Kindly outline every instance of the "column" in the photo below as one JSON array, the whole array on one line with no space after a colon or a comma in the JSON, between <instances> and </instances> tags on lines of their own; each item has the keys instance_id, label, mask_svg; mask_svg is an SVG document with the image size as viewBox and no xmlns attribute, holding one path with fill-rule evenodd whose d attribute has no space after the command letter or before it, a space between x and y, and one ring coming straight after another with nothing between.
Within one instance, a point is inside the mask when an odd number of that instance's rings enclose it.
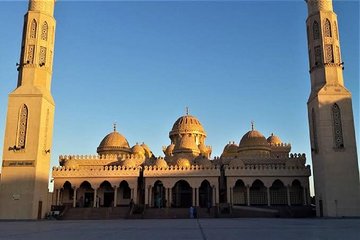
<instances>
[{"instance_id":1,"label":"column","mask_svg":"<svg viewBox=\"0 0 360 240\"><path fill-rule=\"evenodd\" d=\"M131 193L130 200L131 198L134 202L134 188L131 188Z\"/></svg>"},{"instance_id":2,"label":"column","mask_svg":"<svg viewBox=\"0 0 360 240\"><path fill-rule=\"evenodd\" d=\"M113 207L116 207L117 205L117 194L118 188L115 184L114 189L114 194Z\"/></svg>"},{"instance_id":3,"label":"column","mask_svg":"<svg viewBox=\"0 0 360 240\"><path fill-rule=\"evenodd\" d=\"M148 187L145 187L145 205L148 205L149 207L149 197L148 194L149 196L149 191Z\"/></svg>"},{"instance_id":4,"label":"column","mask_svg":"<svg viewBox=\"0 0 360 240\"><path fill-rule=\"evenodd\" d=\"M198 207L199 205L199 188L197 188L195 189L196 195L196 205L194 205Z\"/></svg>"},{"instance_id":5,"label":"column","mask_svg":"<svg viewBox=\"0 0 360 240\"><path fill-rule=\"evenodd\" d=\"M227 200L228 204L231 204L231 196L230 198L231 194L231 189L229 186L227 189Z\"/></svg>"},{"instance_id":6,"label":"column","mask_svg":"<svg viewBox=\"0 0 360 240\"><path fill-rule=\"evenodd\" d=\"M164 187L165 189L165 204L166 202L165 206L162 207L168 207L168 203L169 199L168 197L169 189Z\"/></svg>"},{"instance_id":7,"label":"column","mask_svg":"<svg viewBox=\"0 0 360 240\"><path fill-rule=\"evenodd\" d=\"M270 189L271 188L267 187L267 205L270 206L271 204L270 193Z\"/></svg>"},{"instance_id":8,"label":"column","mask_svg":"<svg viewBox=\"0 0 360 240\"><path fill-rule=\"evenodd\" d=\"M234 201L233 192L233 187L231 187L230 190L230 196L231 206L233 206L233 199Z\"/></svg>"},{"instance_id":9,"label":"column","mask_svg":"<svg viewBox=\"0 0 360 240\"><path fill-rule=\"evenodd\" d=\"M149 186L149 207L153 207L153 201L152 190L152 186Z\"/></svg>"},{"instance_id":10,"label":"column","mask_svg":"<svg viewBox=\"0 0 360 240\"><path fill-rule=\"evenodd\" d=\"M212 187L212 206L216 206L216 188L214 184Z\"/></svg>"},{"instance_id":11,"label":"column","mask_svg":"<svg viewBox=\"0 0 360 240\"><path fill-rule=\"evenodd\" d=\"M168 207L171 207L172 201L172 188L171 187L167 190L169 190L169 196Z\"/></svg>"},{"instance_id":12,"label":"column","mask_svg":"<svg viewBox=\"0 0 360 240\"><path fill-rule=\"evenodd\" d=\"M248 185L246 186L247 194L247 206L250 206L250 186Z\"/></svg>"},{"instance_id":13,"label":"column","mask_svg":"<svg viewBox=\"0 0 360 240\"><path fill-rule=\"evenodd\" d=\"M56 204L58 207L60 204L60 189L55 190L57 191L57 196L56 201L57 199Z\"/></svg>"},{"instance_id":14,"label":"column","mask_svg":"<svg viewBox=\"0 0 360 240\"><path fill-rule=\"evenodd\" d=\"M196 202L195 201L195 196L196 192L195 194L195 188L192 188L192 206L195 206Z\"/></svg>"},{"instance_id":15,"label":"column","mask_svg":"<svg viewBox=\"0 0 360 240\"><path fill-rule=\"evenodd\" d=\"M287 189L287 200L288 206L291 206L290 191L290 187L288 184Z\"/></svg>"},{"instance_id":16,"label":"column","mask_svg":"<svg viewBox=\"0 0 360 240\"><path fill-rule=\"evenodd\" d=\"M77 188L76 187L72 188L74 189L73 200L73 208L77 207L76 206L77 191Z\"/></svg>"},{"instance_id":17,"label":"column","mask_svg":"<svg viewBox=\"0 0 360 240\"><path fill-rule=\"evenodd\" d=\"M95 187L94 190L94 196L93 207L96 208L97 206L98 199L97 196L97 187Z\"/></svg>"},{"instance_id":18,"label":"column","mask_svg":"<svg viewBox=\"0 0 360 240\"><path fill-rule=\"evenodd\" d=\"M303 187L303 205L307 205L307 196L306 192L307 192L305 187Z\"/></svg>"}]
</instances>

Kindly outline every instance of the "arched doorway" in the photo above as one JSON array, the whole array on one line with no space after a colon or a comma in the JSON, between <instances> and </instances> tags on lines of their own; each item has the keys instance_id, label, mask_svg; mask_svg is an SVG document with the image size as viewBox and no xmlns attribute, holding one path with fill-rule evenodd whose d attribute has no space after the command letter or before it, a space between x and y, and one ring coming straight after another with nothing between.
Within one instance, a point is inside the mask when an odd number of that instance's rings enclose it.
<instances>
[{"instance_id":1,"label":"arched doorway","mask_svg":"<svg viewBox=\"0 0 360 240\"><path fill-rule=\"evenodd\" d=\"M80 186L78 191L79 195L78 193L79 198L77 200L77 205L80 207L92 207L94 202L94 190L91 185L88 181L84 181Z\"/></svg>"},{"instance_id":2,"label":"arched doorway","mask_svg":"<svg viewBox=\"0 0 360 240\"><path fill-rule=\"evenodd\" d=\"M212 198L213 193L212 188L210 184L207 180L204 180L201 184L200 188L199 189L199 206L202 207L208 207L213 205Z\"/></svg>"},{"instance_id":3,"label":"arched doorway","mask_svg":"<svg viewBox=\"0 0 360 240\"><path fill-rule=\"evenodd\" d=\"M267 203L267 192L266 188L263 183L263 182L257 179L258 180L255 180L250 188L250 204L253 205L266 205Z\"/></svg>"},{"instance_id":4,"label":"arched doorway","mask_svg":"<svg viewBox=\"0 0 360 240\"><path fill-rule=\"evenodd\" d=\"M278 179L276 180L275 180L270 188L270 201L271 205L287 205L287 190L282 181Z\"/></svg>"},{"instance_id":5,"label":"arched doorway","mask_svg":"<svg viewBox=\"0 0 360 240\"><path fill-rule=\"evenodd\" d=\"M114 196L114 190L110 183L107 181L103 181L105 182L102 182L99 188L99 200L100 206L105 207L111 207L113 206Z\"/></svg>"},{"instance_id":6,"label":"arched doorway","mask_svg":"<svg viewBox=\"0 0 360 240\"><path fill-rule=\"evenodd\" d=\"M291 205L301 205L304 203L303 194L303 188L301 185L300 181L296 179L296 180L293 181L291 186L290 189L290 201Z\"/></svg>"},{"instance_id":7,"label":"arched doorway","mask_svg":"<svg viewBox=\"0 0 360 240\"><path fill-rule=\"evenodd\" d=\"M65 204L72 205L73 201L74 194L74 190L70 182L68 181L66 181L63 186L63 188L61 192L61 198L60 205L62 202L63 206Z\"/></svg>"},{"instance_id":8,"label":"arched doorway","mask_svg":"<svg viewBox=\"0 0 360 240\"><path fill-rule=\"evenodd\" d=\"M184 180L179 180L175 185L172 190L173 194L173 206L175 207L179 207L186 208L192 206L192 189L189 184L189 183Z\"/></svg>"},{"instance_id":9,"label":"arched doorway","mask_svg":"<svg viewBox=\"0 0 360 240\"><path fill-rule=\"evenodd\" d=\"M243 181L241 180L237 180L235 185L233 189L233 204L236 205L246 205L247 201L247 190L245 185Z\"/></svg>"},{"instance_id":10,"label":"arched doorway","mask_svg":"<svg viewBox=\"0 0 360 240\"><path fill-rule=\"evenodd\" d=\"M129 205L131 198L131 190L127 181L123 180L120 184L119 186L118 193L118 204L123 206L127 205L125 206Z\"/></svg>"},{"instance_id":11,"label":"arched doorway","mask_svg":"<svg viewBox=\"0 0 360 240\"><path fill-rule=\"evenodd\" d=\"M160 181L156 181L153 187L153 192L152 190L153 197L152 195L153 199L154 207L161 208L165 206L166 206L165 199L165 193L166 195L165 189L162 182Z\"/></svg>"}]
</instances>

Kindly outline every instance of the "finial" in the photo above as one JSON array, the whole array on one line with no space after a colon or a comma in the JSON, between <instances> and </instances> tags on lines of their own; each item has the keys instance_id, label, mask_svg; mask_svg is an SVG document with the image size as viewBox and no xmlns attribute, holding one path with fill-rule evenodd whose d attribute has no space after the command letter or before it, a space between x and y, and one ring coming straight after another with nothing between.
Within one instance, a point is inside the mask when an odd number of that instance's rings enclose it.
<instances>
[{"instance_id":1,"label":"finial","mask_svg":"<svg viewBox=\"0 0 360 240\"><path fill-rule=\"evenodd\" d=\"M254 121L252 119L251 124L252 131L254 131Z\"/></svg>"},{"instance_id":2,"label":"finial","mask_svg":"<svg viewBox=\"0 0 360 240\"><path fill-rule=\"evenodd\" d=\"M116 132L116 122L114 122L113 125L114 132Z\"/></svg>"},{"instance_id":3,"label":"finial","mask_svg":"<svg viewBox=\"0 0 360 240\"><path fill-rule=\"evenodd\" d=\"M186 107L186 115L189 115L189 107Z\"/></svg>"}]
</instances>

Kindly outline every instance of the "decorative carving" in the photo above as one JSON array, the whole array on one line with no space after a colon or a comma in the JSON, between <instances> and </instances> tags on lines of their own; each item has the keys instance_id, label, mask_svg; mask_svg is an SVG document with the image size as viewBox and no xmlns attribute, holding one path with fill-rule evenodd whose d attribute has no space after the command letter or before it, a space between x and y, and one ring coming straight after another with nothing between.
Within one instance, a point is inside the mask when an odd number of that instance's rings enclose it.
<instances>
[{"instance_id":1,"label":"decorative carving","mask_svg":"<svg viewBox=\"0 0 360 240\"><path fill-rule=\"evenodd\" d=\"M30 45L28 46L27 61L29 64L33 64L34 60L35 45Z\"/></svg>"},{"instance_id":2,"label":"decorative carving","mask_svg":"<svg viewBox=\"0 0 360 240\"><path fill-rule=\"evenodd\" d=\"M318 152L318 146L317 133L316 120L315 111L316 110L312 109L311 115L312 127L311 125L312 141L312 149L310 149L316 153Z\"/></svg>"},{"instance_id":3,"label":"decorative carving","mask_svg":"<svg viewBox=\"0 0 360 240\"><path fill-rule=\"evenodd\" d=\"M46 61L46 47L42 47L41 45L40 49L39 58L39 62L40 66L41 66L45 65Z\"/></svg>"},{"instance_id":4,"label":"decorative carving","mask_svg":"<svg viewBox=\"0 0 360 240\"><path fill-rule=\"evenodd\" d=\"M48 37L48 25L46 21L45 21L42 26L41 31L41 39L47 41Z\"/></svg>"},{"instance_id":5,"label":"decorative carving","mask_svg":"<svg viewBox=\"0 0 360 240\"><path fill-rule=\"evenodd\" d=\"M331 24L329 20L330 19L326 19L324 23L324 36L326 37L330 37L332 36L331 29Z\"/></svg>"},{"instance_id":6,"label":"decorative carving","mask_svg":"<svg viewBox=\"0 0 360 240\"><path fill-rule=\"evenodd\" d=\"M17 147L21 148L21 149L25 148L26 139L26 135L28 120L28 109L26 105L25 104L21 106L19 120L18 132L18 136Z\"/></svg>"},{"instance_id":7,"label":"decorative carving","mask_svg":"<svg viewBox=\"0 0 360 240\"><path fill-rule=\"evenodd\" d=\"M314 40L316 40L320 38L320 34L319 25L317 21L314 21L313 26L313 36Z\"/></svg>"},{"instance_id":8,"label":"decorative carving","mask_svg":"<svg viewBox=\"0 0 360 240\"><path fill-rule=\"evenodd\" d=\"M37 24L36 20L34 18L31 23L30 32L30 38L36 38Z\"/></svg>"},{"instance_id":9,"label":"decorative carving","mask_svg":"<svg viewBox=\"0 0 360 240\"><path fill-rule=\"evenodd\" d=\"M330 44L326 44L325 47L325 63L334 63L333 48L334 47Z\"/></svg>"},{"instance_id":10,"label":"decorative carving","mask_svg":"<svg viewBox=\"0 0 360 240\"><path fill-rule=\"evenodd\" d=\"M343 137L342 129L341 114L339 106L335 103L332 108L333 120L334 130L334 134L335 148L340 149L344 148L344 144Z\"/></svg>"},{"instance_id":11,"label":"decorative carving","mask_svg":"<svg viewBox=\"0 0 360 240\"><path fill-rule=\"evenodd\" d=\"M338 40L339 39L337 25L336 21L334 21L334 34L336 39Z\"/></svg>"},{"instance_id":12,"label":"decorative carving","mask_svg":"<svg viewBox=\"0 0 360 240\"><path fill-rule=\"evenodd\" d=\"M322 57L321 48L320 46L316 46L314 49L315 57L315 65L321 64L322 62Z\"/></svg>"}]
</instances>

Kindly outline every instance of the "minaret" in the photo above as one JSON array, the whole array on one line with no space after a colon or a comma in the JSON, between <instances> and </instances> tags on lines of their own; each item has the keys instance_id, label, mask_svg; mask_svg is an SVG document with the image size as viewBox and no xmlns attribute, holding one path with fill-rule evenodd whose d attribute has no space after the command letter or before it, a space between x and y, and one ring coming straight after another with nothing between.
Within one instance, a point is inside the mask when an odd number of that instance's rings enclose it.
<instances>
[{"instance_id":1,"label":"minaret","mask_svg":"<svg viewBox=\"0 0 360 240\"><path fill-rule=\"evenodd\" d=\"M19 73L17 87L9 96L3 153L3 161L0 186L0 219L38 219L43 217L48 209L49 196L48 187L50 164L50 151L52 144L53 122L55 105L50 91L52 74L52 62L54 50L55 20L53 15L55 0L30 0L27 13L24 18L24 24L20 58L17 69Z\"/></svg>"},{"instance_id":2,"label":"minaret","mask_svg":"<svg viewBox=\"0 0 360 240\"><path fill-rule=\"evenodd\" d=\"M308 115L310 131L312 157L314 176L317 215L330 217L353 216L360 216L360 191L358 161L356 145L351 93L345 88L343 78L343 64L341 56L337 17L334 12L331 0L307 0L308 16L306 23L307 27L308 47L311 83L311 92L308 102Z\"/></svg>"}]
</instances>

